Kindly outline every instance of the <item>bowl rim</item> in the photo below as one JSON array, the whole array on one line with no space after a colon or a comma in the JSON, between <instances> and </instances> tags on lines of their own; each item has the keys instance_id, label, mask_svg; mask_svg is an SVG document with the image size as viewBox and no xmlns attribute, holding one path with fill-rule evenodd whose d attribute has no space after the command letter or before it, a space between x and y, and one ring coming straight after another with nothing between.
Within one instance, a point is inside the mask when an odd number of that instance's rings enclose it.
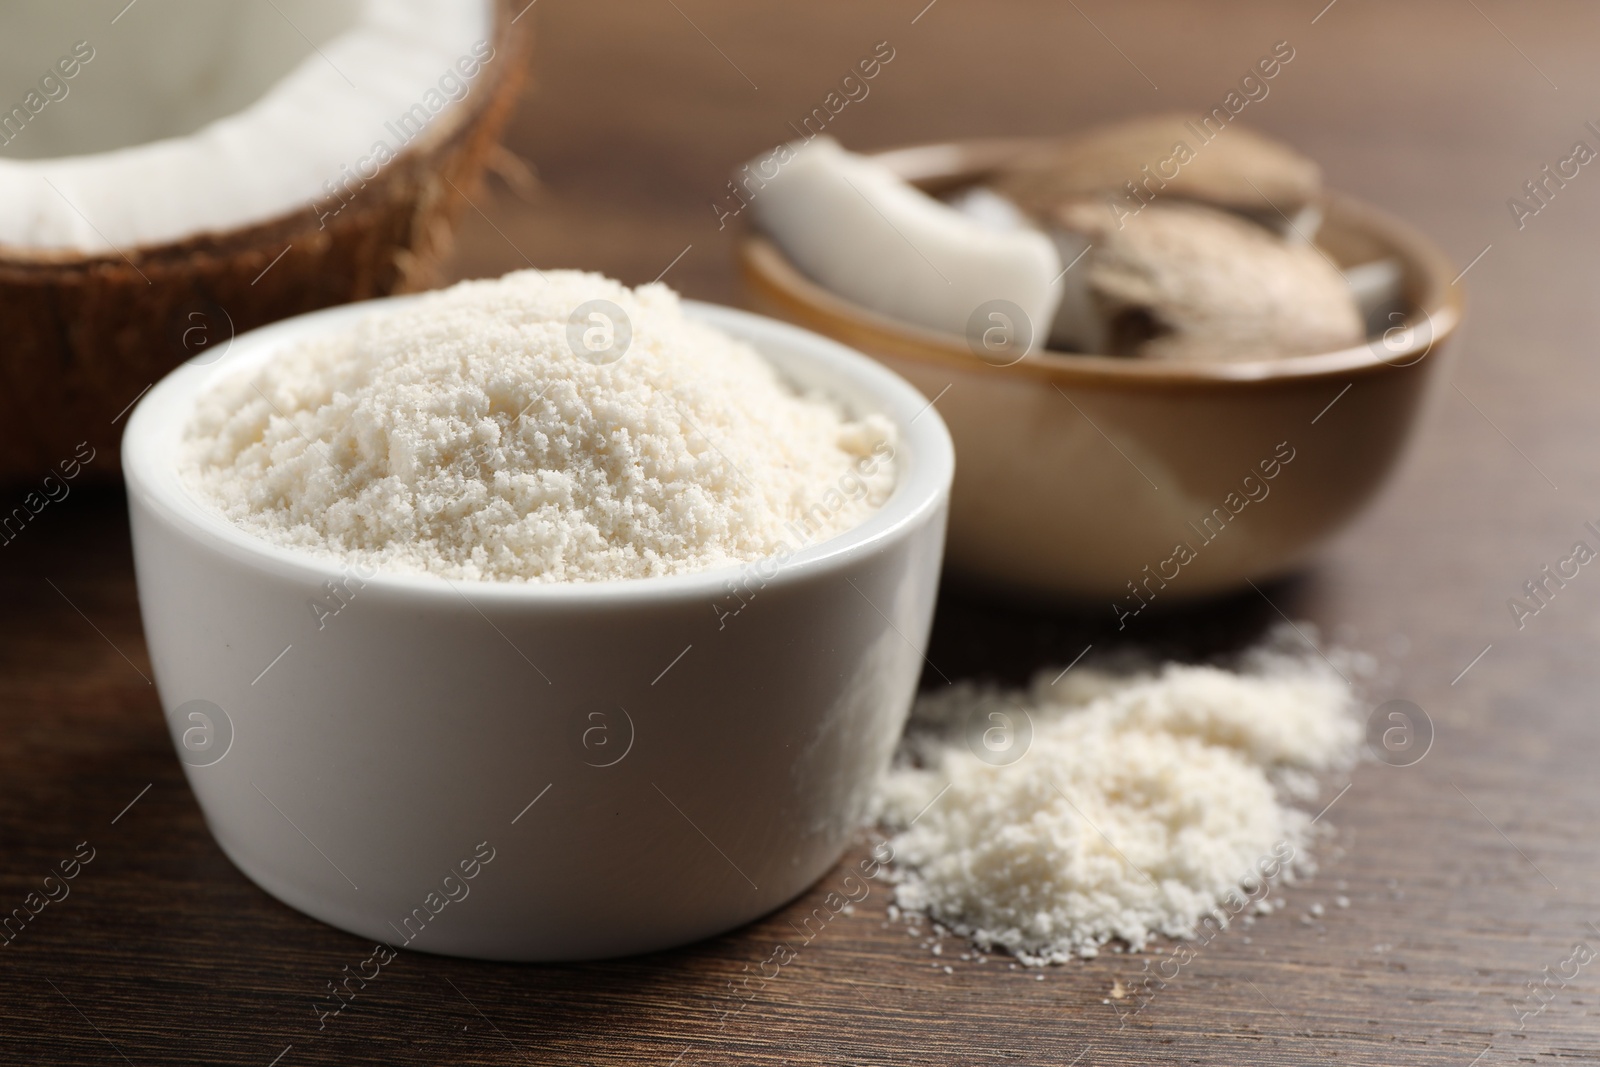
<instances>
[{"instance_id":1,"label":"bowl rim","mask_svg":"<svg viewBox=\"0 0 1600 1067\"><path fill-rule=\"evenodd\" d=\"M1465 303L1451 259L1420 231L1364 201L1332 190L1323 192L1326 222L1377 239L1400 263L1409 304L1423 315L1423 323L1406 327L1392 348L1376 339L1333 352L1231 362L1150 360L1034 349L1013 365L995 366L978 359L960 337L901 322L834 293L803 274L769 237L748 226L736 244L745 282L811 328L838 337L858 348L945 366L948 370L982 374L1017 372L1056 386L1188 387L1258 381L1277 382L1396 370L1411 366L1441 347L1459 326ZM868 153L914 184L954 186L976 182L992 169L1019 154L1059 140L1050 136L923 143Z\"/></svg>"},{"instance_id":2,"label":"bowl rim","mask_svg":"<svg viewBox=\"0 0 1600 1067\"><path fill-rule=\"evenodd\" d=\"M739 578L755 573L764 589L833 572L909 536L947 503L954 467L954 448L942 418L921 393L893 371L841 343L787 323L722 305L683 300L686 315L745 340L787 377L788 365L803 366L846 391L871 398L875 411L888 416L898 428L896 484L888 500L860 524L826 539L801 546L786 560L779 555L678 575L554 582L446 578L435 574L377 569L373 576L358 572L364 594L384 592L428 601L469 599L499 605L631 606L699 599L714 603L731 592ZM175 462L180 441L198 396L221 377L256 367L300 340L352 325L375 311L397 309L432 295L421 293L356 302L294 316L239 335L214 362L182 364L153 386L135 406L122 437L122 462L130 506L146 505L183 537L246 568L315 586L346 580L359 563L275 544L239 527L184 485ZM773 574L755 568L778 559Z\"/></svg>"}]
</instances>

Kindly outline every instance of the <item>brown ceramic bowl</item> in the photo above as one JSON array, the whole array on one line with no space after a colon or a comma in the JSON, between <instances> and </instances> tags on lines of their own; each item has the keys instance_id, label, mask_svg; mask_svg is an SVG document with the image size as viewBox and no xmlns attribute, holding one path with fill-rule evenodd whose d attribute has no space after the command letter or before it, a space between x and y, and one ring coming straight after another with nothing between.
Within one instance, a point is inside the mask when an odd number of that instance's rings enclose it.
<instances>
[{"instance_id":1,"label":"brown ceramic bowl","mask_svg":"<svg viewBox=\"0 0 1600 1067\"><path fill-rule=\"evenodd\" d=\"M1431 242L1401 222L1345 196L1329 196L1318 244L1343 267L1391 256L1401 266L1402 310L1380 318L1370 343L1338 352L1243 362L1193 364L1038 351L1002 368L979 359L966 340L899 323L835 295L801 274L769 240L752 232L741 239L740 258L749 301L759 309L842 341L883 361L936 401L958 450L947 558L955 574L1020 591L1110 597L1120 615L1154 599L1201 596L1293 570L1374 498L1401 458L1431 394L1445 382L1446 351L1463 313L1452 264ZM1010 140L925 145L882 153L876 158L936 194L978 181L1001 161L1039 142Z\"/></svg>"}]
</instances>

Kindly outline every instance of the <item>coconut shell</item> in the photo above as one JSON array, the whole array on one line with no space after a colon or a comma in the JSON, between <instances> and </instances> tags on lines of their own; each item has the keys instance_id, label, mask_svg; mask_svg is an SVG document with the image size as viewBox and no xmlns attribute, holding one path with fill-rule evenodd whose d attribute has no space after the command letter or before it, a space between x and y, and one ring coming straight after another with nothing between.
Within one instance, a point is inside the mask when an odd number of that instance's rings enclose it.
<instances>
[{"instance_id":1,"label":"coconut shell","mask_svg":"<svg viewBox=\"0 0 1600 1067\"><path fill-rule=\"evenodd\" d=\"M1139 207L1125 186L1132 181L1142 197L1194 199L1243 213L1293 216L1317 198L1322 185L1319 165L1284 145L1235 122L1206 142L1195 117L1170 114L1145 117L1099 127L1032 151L998 170L991 180L992 187L1036 218L1046 218L1061 203L1085 196L1126 194L1130 210ZM1181 143L1193 153L1188 163L1176 163L1175 148Z\"/></svg>"},{"instance_id":2,"label":"coconut shell","mask_svg":"<svg viewBox=\"0 0 1600 1067\"><path fill-rule=\"evenodd\" d=\"M274 321L328 306L431 287L449 247L454 222L466 205L458 191L473 189L519 94L532 49L531 18L516 20L509 0L495 4L494 62L485 66L473 92L446 110L338 211L320 221L311 207L236 230L202 235L176 242L93 255L0 248L0 483L37 482L86 441L95 453L79 480L120 479L119 441L126 410L141 393L184 360L214 358L231 336Z\"/></svg>"}]
</instances>

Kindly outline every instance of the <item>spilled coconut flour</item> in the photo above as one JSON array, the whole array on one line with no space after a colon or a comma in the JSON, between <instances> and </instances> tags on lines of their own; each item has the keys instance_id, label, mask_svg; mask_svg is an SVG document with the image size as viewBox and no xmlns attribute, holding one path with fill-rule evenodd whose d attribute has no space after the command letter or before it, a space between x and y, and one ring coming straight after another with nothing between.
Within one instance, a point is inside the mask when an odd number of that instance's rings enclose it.
<instances>
[{"instance_id":1,"label":"spilled coconut flour","mask_svg":"<svg viewBox=\"0 0 1600 1067\"><path fill-rule=\"evenodd\" d=\"M1361 735L1349 686L1328 664L1266 646L1247 655L1235 670L1173 663L1124 675L1080 668L1058 677L1045 671L1025 693L962 684L921 698L880 795L879 819L891 831L897 876L896 901L987 948L1003 948L1028 965L1041 965L1092 956L1111 939L1140 950L1153 935L1191 938L1206 915L1224 923L1248 895L1305 860L1313 817L1290 803L1315 799L1317 774L1341 769L1353 762ZM984 730L1011 724L1013 743L1021 744L1030 720L1032 735L1024 756L1004 766L979 759Z\"/></svg>"},{"instance_id":2,"label":"spilled coconut flour","mask_svg":"<svg viewBox=\"0 0 1600 1067\"><path fill-rule=\"evenodd\" d=\"M886 499L894 483L894 426L881 414L853 421L825 397L796 394L752 348L684 315L676 293L660 283L631 290L598 274L520 271L497 280L466 282L282 353L254 375L226 379L201 398L187 434L182 472L187 483L235 524L273 543L388 569L463 579L582 581L676 574L759 559L855 527ZM621 306L631 325L631 343L620 359L602 364L577 357L569 340L568 315L596 298Z\"/></svg>"}]
</instances>

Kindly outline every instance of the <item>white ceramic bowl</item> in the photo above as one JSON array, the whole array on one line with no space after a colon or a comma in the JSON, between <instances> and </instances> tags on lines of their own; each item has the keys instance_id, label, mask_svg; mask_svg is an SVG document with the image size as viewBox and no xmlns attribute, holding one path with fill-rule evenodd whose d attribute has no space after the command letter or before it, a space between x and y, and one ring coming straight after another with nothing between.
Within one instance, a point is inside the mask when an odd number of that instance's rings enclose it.
<instances>
[{"instance_id":1,"label":"white ceramic bowl","mask_svg":"<svg viewBox=\"0 0 1600 1067\"><path fill-rule=\"evenodd\" d=\"M292 342L354 321L403 298L314 312L240 336L216 364L180 368L152 389L129 418L123 452L142 616L163 707L189 780L216 841L245 874L278 899L332 925L393 947L506 960L582 959L649 951L712 935L760 916L799 894L839 859L902 728L923 662L942 554L954 452L939 414L904 380L856 352L806 331L740 311L689 303L689 313L751 343L798 385L822 389L856 411L883 411L899 425L898 482L890 500L861 526L800 552L781 567L726 568L692 575L586 584L455 582L417 575L362 574L258 539L233 526L181 484L174 459L197 395L221 375L250 371Z\"/></svg>"}]
</instances>

